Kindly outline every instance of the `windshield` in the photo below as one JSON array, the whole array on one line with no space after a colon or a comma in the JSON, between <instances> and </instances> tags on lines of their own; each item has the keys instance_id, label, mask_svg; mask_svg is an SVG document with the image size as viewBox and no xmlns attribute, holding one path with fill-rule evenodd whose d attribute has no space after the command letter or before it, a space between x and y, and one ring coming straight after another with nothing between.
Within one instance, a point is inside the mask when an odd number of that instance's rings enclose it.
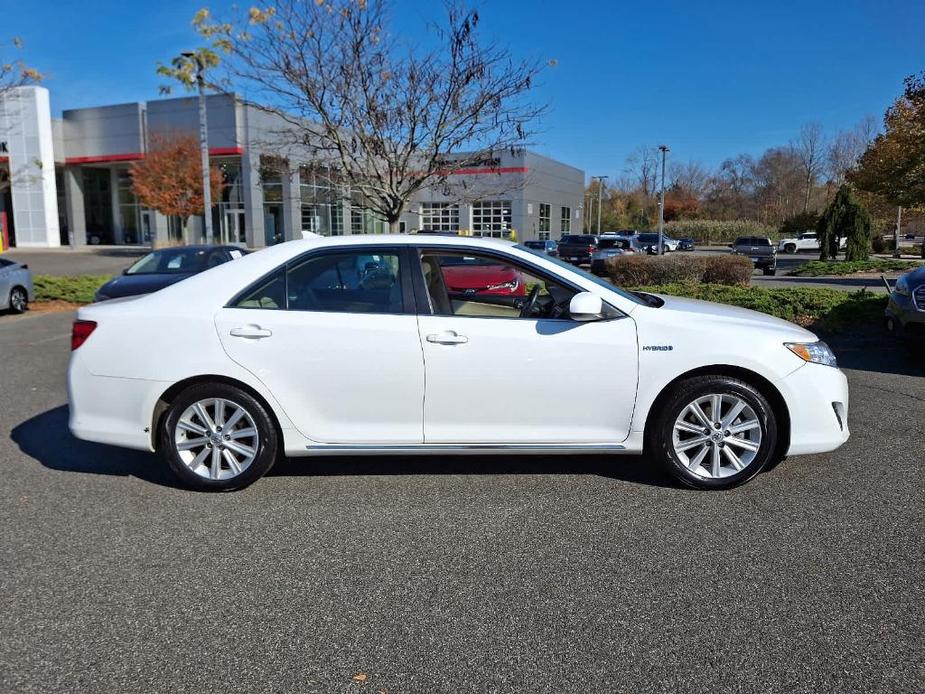
<instances>
[{"instance_id":1,"label":"windshield","mask_svg":"<svg viewBox=\"0 0 925 694\"><path fill-rule=\"evenodd\" d=\"M572 274L576 274L583 278L592 282L596 285L618 294L622 297L636 304L648 305L647 301L610 283L607 281L556 257L541 253L522 245L517 245L516 247L542 258L557 265Z\"/></svg>"},{"instance_id":2,"label":"windshield","mask_svg":"<svg viewBox=\"0 0 925 694\"><path fill-rule=\"evenodd\" d=\"M739 245L760 246L770 246L771 244L769 239L760 237L741 237L735 240L734 245L739 246Z\"/></svg>"},{"instance_id":3,"label":"windshield","mask_svg":"<svg viewBox=\"0 0 925 694\"><path fill-rule=\"evenodd\" d=\"M166 274L197 273L206 268L205 264L209 251L201 249L178 248L155 251L143 257L127 269L125 275L154 274Z\"/></svg>"}]
</instances>

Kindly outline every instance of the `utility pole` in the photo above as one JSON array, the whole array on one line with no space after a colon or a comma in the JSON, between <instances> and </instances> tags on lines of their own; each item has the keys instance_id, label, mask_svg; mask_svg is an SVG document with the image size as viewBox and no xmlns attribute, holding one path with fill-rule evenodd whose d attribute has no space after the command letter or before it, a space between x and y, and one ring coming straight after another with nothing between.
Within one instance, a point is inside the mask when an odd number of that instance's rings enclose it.
<instances>
[{"instance_id":1,"label":"utility pole","mask_svg":"<svg viewBox=\"0 0 925 694\"><path fill-rule=\"evenodd\" d=\"M597 223L597 234L600 235L601 231L601 220L602 198L602 192L605 178L606 179L610 177L606 176L593 176L591 180L597 179L599 184L598 189L598 200Z\"/></svg>"},{"instance_id":2,"label":"utility pole","mask_svg":"<svg viewBox=\"0 0 925 694\"><path fill-rule=\"evenodd\" d=\"M211 181L209 163L208 136L204 70L204 66L199 56L191 52L183 52L182 56L195 62L196 68L196 81L198 90L199 110L199 133L201 156L203 187L204 229L205 243L213 243L212 207L211 194Z\"/></svg>"},{"instance_id":3,"label":"utility pole","mask_svg":"<svg viewBox=\"0 0 925 694\"><path fill-rule=\"evenodd\" d=\"M662 155L661 184L659 208L658 233L658 255L663 255L664 251L664 243L663 239L664 233L664 215L665 193L665 171L666 155L669 149L666 145L660 145L658 148Z\"/></svg>"}]
</instances>

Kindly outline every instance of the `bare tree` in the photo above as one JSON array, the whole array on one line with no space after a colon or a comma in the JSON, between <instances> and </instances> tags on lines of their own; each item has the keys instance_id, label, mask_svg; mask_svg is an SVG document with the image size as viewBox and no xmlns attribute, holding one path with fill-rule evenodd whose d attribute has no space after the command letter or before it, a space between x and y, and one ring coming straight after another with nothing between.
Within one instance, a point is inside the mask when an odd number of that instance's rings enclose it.
<instances>
[{"instance_id":1,"label":"bare tree","mask_svg":"<svg viewBox=\"0 0 925 694\"><path fill-rule=\"evenodd\" d=\"M838 132L832 140L827 153L827 174L831 182L838 186L844 182L846 174L855 167L858 161L876 135L878 128L876 119L872 116L867 116L852 129Z\"/></svg>"},{"instance_id":2,"label":"bare tree","mask_svg":"<svg viewBox=\"0 0 925 694\"><path fill-rule=\"evenodd\" d=\"M706 168L698 161L690 160L686 163L674 162L668 167L667 174L670 188L679 190L691 196L699 199L705 193L710 176Z\"/></svg>"},{"instance_id":3,"label":"bare tree","mask_svg":"<svg viewBox=\"0 0 925 694\"><path fill-rule=\"evenodd\" d=\"M647 198L655 193L657 186L656 181L659 158L657 147L643 146L633 151L626 159L626 173L635 179L637 188L642 195Z\"/></svg>"},{"instance_id":4,"label":"bare tree","mask_svg":"<svg viewBox=\"0 0 925 694\"><path fill-rule=\"evenodd\" d=\"M424 52L396 39L388 30L388 0L278 0L271 9L256 9L230 23L216 22L205 9L198 13L193 23L221 57L228 78L212 87L244 89L254 104L285 122L295 150L339 166L348 184L362 195L367 206L384 217L396 230L399 218L412 196L423 188L448 186L454 171L475 167L498 169L499 154L525 146L544 107L527 98L542 66L539 62L515 59L504 47L481 38L479 12L456 5L449 6L444 24L432 27L434 48Z\"/></svg>"},{"instance_id":5,"label":"bare tree","mask_svg":"<svg viewBox=\"0 0 925 694\"><path fill-rule=\"evenodd\" d=\"M6 101L8 105L13 92L16 88L39 83L42 79L41 73L25 64L19 57L9 58L4 53L0 53L0 102ZM20 180L29 174L24 170L13 171L5 167L0 167L0 194L12 185L13 178ZM22 49L22 41L18 38L13 38L8 44L0 46L0 50L12 47L12 51L14 54ZM0 108L0 136L9 124L8 119L4 113L5 109ZM0 156L6 156L3 152Z\"/></svg>"},{"instance_id":6,"label":"bare tree","mask_svg":"<svg viewBox=\"0 0 925 694\"><path fill-rule=\"evenodd\" d=\"M802 125L798 138L790 142L790 149L799 160L803 172L804 184L803 213L808 209L811 197L819 176L822 172L826 157L825 139L822 125L816 121Z\"/></svg>"}]
</instances>

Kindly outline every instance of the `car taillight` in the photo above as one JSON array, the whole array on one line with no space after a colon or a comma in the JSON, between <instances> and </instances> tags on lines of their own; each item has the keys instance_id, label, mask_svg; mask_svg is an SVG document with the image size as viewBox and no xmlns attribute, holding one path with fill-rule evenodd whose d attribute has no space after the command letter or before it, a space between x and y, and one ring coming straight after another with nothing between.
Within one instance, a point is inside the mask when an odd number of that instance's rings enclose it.
<instances>
[{"instance_id":1,"label":"car taillight","mask_svg":"<svg viewBox=\"0 0 925 694\"><path fill-rule=\"evenodd\" d=\"M593 245L589 245L588 250L589 253L594 253L596 249L595 248Z\"/></svg>"},{"instance_id":2,"label":"car taillight","mask_svg":"<svg viewBox=\"0 0 925 694\"><path fill-rule=\"evenodd\" d=\"M98 325L95 321L79 320L75 320L72 327L71 346L71 351L78 349L89 337Z\"/></svg>"}]
</instances>

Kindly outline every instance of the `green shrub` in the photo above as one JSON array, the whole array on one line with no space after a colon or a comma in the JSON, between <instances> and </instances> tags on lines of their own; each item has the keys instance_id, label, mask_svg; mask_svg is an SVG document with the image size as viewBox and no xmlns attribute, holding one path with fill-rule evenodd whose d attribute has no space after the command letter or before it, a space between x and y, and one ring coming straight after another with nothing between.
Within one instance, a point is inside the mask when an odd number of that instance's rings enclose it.
<instances>
[{"instance_id":1,"label":"green shrub","mask_svg":"<svg viewBox=\"0 0 925 694\"><path fill-rule=\"evenodd\" d=\"M752 262L741 256L725 255L707 256L674 254L662 256L649 256L634 254L619 256L607 260L607 269L611 281L618 286L658 285L682 282L704 282L731 285L749 285L753 269Z\"/></svg>"},{"instance_id":2,"label":"green shrub","mask_svg":"<svg viewBox=\"0 0 925 694\"><path fill-rule=\"evenodd\" d=\"M764 288L688 283L674 283L669 285L638 287L640 291L686 297L747 308L805 325L812 325L836 331L850 330L865 326L878 325L882 319L888 297L863 291L853 293L831 288L813 287Z\"/></svg>"},{"instance_id":3,"label":"green shrub","mask_svg":"<svg viewBox=\"0 0 925 694\"><path fill-rule=\"evenodd\" d=\"M35 275L33 279L36 302L58 300L76 303L92 303L95 291L112 277L108 276L94 276L90 275L70 276Z\"/></svg>"},{"instance_id":4,"label":"green shrub","mask_svg":"<svg viewBox=\"0 0 925 694\"><path fill-rule=\"evenodd\" d=\"M872 259L863 261L810 261L790 272L791 276L815 277L820 276L842 276L862 272L878 273L889 272L904 272L921 266L924 264L913 261L894 259Z\"/></svg>"},{"instance_id":5,"label":"green shrub","mask_svg":"<svg viewBox=\"0 0 925 694\"><path fill-rule=\"evenodd\" d=\"M678 220L669 222L665 226L666 233L673 238L692 238L699 244L717 244L728 243L740 236L758 236L767 237L773 240L778 238L778 233L775 228L758 222L745 220L728 221L712 220Z\"/></svg>"},{"instance_id":6,"label":"green shrub","mask_svg":"<svg viewBox=\"0 0 925 694\"><path fill-rule=\"evenodd\" d=\"M874 236L871 240L872 251L876 254L880 254L885 252L888 250L887 243L882 234Z\"/></svg>"}]
</instances>

